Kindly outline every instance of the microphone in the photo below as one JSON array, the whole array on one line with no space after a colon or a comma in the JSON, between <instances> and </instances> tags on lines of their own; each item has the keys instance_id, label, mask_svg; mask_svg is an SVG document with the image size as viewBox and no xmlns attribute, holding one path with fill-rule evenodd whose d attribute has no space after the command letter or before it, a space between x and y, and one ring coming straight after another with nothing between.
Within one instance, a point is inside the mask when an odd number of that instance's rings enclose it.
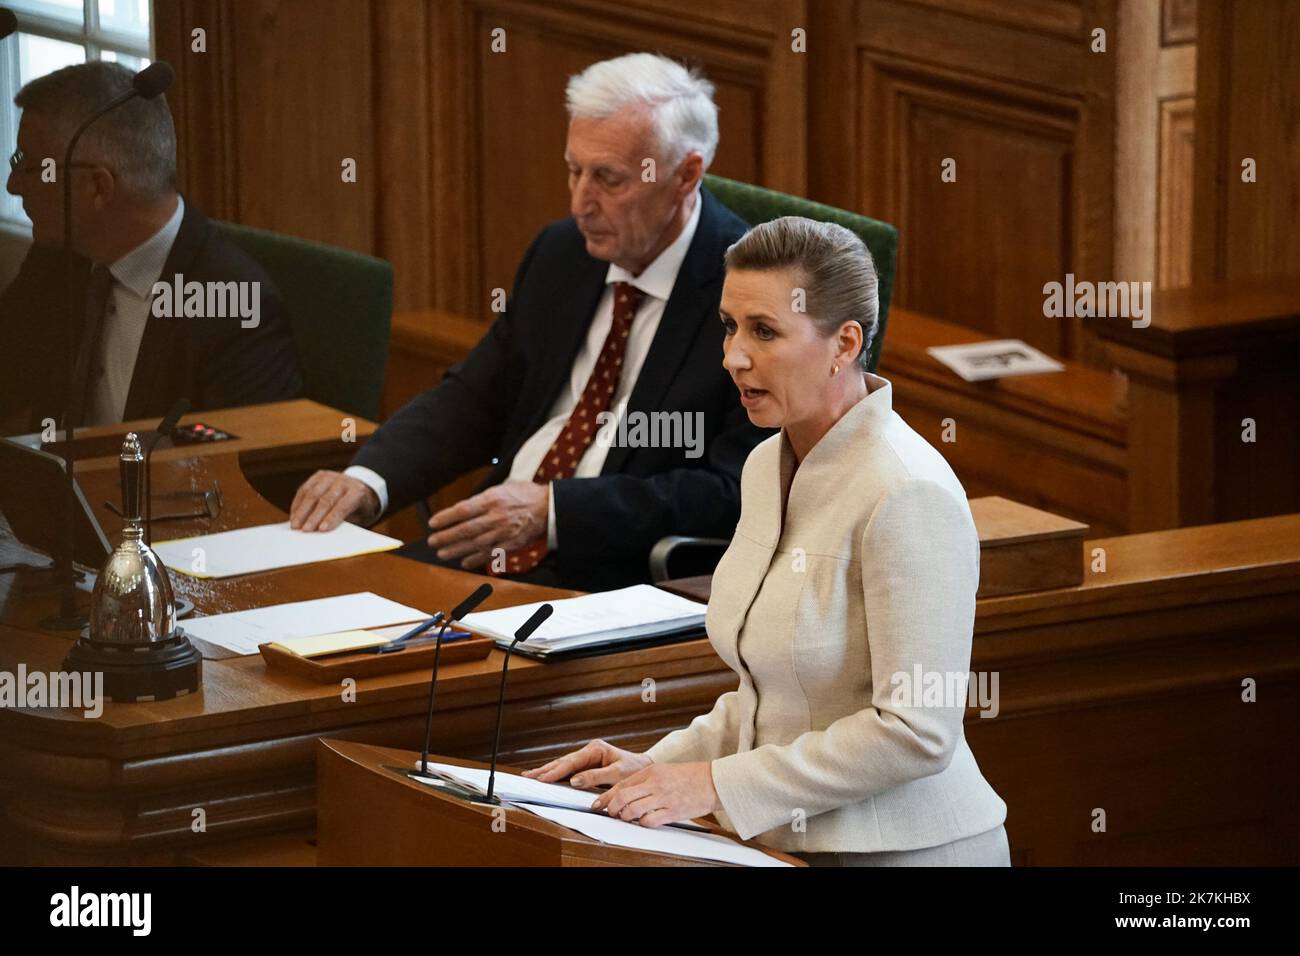
<instances>
[{"instance_id":1,"label":"microphone","mask_svg":"<svg viewBox=\"0 0 1300 956\"><path fill-rule=\"evenodd\" d=\"M160 422L145 452L143 468L144 476L144 545L151 546L151 457L154 449L162 437L171 435L180 418L190 409L190 400L186 397L180 397L173 405Z\"/></svg>"},{"instance_id":2,"label":"microphone","mask_svg":"<svg viewBox=\"0 0 1300 956\"><path fill-rule=\"evenodd\" d=\"M445 618L435 640L435 651L426 721L426 728L421 756L420 771L422 776L428 777L428 755L429 751L441 647L443 636L454 621L458 621L471 612L493 593L492 584L484 583L454 608L451 614Z\"/></svg>"},{"instance_id":3,"label":"microphone","mask_svg":"<svg viewBox=\"0 0 1300 956\"><path fill-rule=\"evenodd\" d=\"M512 642L506 650L503 665L499 694L497 718L487 791L486 802L493 802L495 775L500 743L500 738L505 698L506 680L510 656L517 644L526 640L553 614L553 605L546 603L538 607L528 620L516 631Z\"/></svg>"},{"instance_id":4,"label":"microphone","mask_svg":"<svg viewBox=\"0 0 1300 956\"><path fill-rule=\"evenodd\" d=\"M152 99L165 92L174 83L175 75L173 68L164 61L157 61L136 74L133 80L133 93L143 99Z\"/></svg>"},{"instance_id":5,"label":"microphone","mask_svg":"<svg viewBox=\"0 0 1300 956\"><path fill-rule=\"evenodd\" d=\"M0 40L2 40L16 31L18 26L16 15L7 8L0 8Z\"/></svg>"}]
</instances>

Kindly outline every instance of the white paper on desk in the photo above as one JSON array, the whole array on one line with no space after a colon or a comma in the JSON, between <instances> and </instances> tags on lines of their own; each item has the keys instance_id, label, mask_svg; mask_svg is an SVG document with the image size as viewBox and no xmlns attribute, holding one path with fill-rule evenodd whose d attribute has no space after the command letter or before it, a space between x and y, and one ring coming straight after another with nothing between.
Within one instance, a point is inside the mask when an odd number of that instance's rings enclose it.
<instances>
[{"instance_id":1,"label":"white paper on desk","mask_svg":"<svg viewBox=\"0 0 1300 956\"><path fill-rule=\"evenodd\" d=\"M191 576L203 578L220 578L361 555L395 549L401 546L401 541L345 521L330 532L307 532L290 529L288 521L284 522L155 543L152 547L167 567ZM194 569L201 555L200 570Z\"/></svg>"},{"instance_id":2,"label":"white paper on desk","mask_svg":"<svg viewBox=\"0 0 1300 956\"><path fill-rule=\"evenodd\" d=\"M606 816L559 808L523 804L523 809L604 843L634 849L747 866L790 866L787 862L776 859L754 848L745 846L728 837L719 834L691 832L672 827L651 828Z\"/></svg>"},{"instance_id":3,"label":"white paper on desk","mask_svg":"<svg viewBox=\"0 0 1300 956\"><path fill-rule=\"evenodd\" d=\"M186 633L240 654L256 654L260 644L297 636L313 636L348 630L377 628L420 621L431 615L366 591L312 600L294 602L241 611L182 620L181 626Z\"/></svg>"},{"instance_id":4,"label":"white paper on desk","mask_svg":"<svg viewBox=\"0 0 1300 956\"><path fill-rule=\"evenodd\" d=\"M503 801L517 803L551 805L589 812L598 792L571 787L571 785L550 783L497 770L493 793ZM444 773L457 780L468 783L486 793L490 771L432 762L428 766L433 771ZM699 825L689 821L674 825L702 831ZM423 777L411 777L414 781L434 786L435 782ZM413 765L417 770L421 764L417 760Z\"/></svg>"},{"instance_id":5,"label":"white paper on desk","mask_svg":"<svg viewBox=\"0 0 1300 956\"><path fill-rule=\"evenodd\" d=\"M542 603L551 603L554 612L528 641L530 646L546 649L578 647L588 643L637 638L703 624L707 606L653 586L643 584L610 591L592 593L573 598L534 603L468 614L462 623L466 629L492 637L500 644L509 644L514 633Z\"/></svg>"},{"instance_id":6,"label":"white paper on desk","mask_svg":"<svg viewBox=\"0 0 1300 956\"><path fill-rule=\"evenodd\" d=\"M563 785L545 782L497 770L494 786L494 794L507 801L521 801L538 800L580 810L589 810L598 793ZM469 783L485 792L488 786L489 770L429 762L430 769L445 773ZM429 782L418 778L412 778L419 782Z\"/></svg>"},{"instance_id":7,"label":"white paper on desk","mask_svg":"<svg viewBox=\"0 0 1300 956\"><path fill-rule=\"evenodd\" d=\"M1064 369L1063 364L1020 340L995 340L975 343L927 348L926 352L967 381L974 382L1019 375L1058 372Z\"/></svg>"}]
</instances>

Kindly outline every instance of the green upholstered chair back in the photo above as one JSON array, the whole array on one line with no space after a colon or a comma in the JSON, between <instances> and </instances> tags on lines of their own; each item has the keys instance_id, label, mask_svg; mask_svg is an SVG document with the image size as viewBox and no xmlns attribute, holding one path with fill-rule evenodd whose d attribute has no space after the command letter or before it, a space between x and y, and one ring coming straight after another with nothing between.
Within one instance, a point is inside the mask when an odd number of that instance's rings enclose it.
<instances>
[{"instance_id":1,"label":"green upholstered chair back","mask_svg":"<svg viewBox=\"0 0 1300 956\"><path fill-rule=\"evenodd\" d=\"M877 332L871 347L868 367L873 373L877 368L886 328L895 272L898 230L892 225L857 214L783 193L713 175L708 173L704 178L704 184L726 207L752 225L757 225L783 216L794 215L816 220L832 222L850 229L864 241L873 258L878 275L879 314Z\"/></svg>"},{"instance_id":2,"label":"green upholstered chair back","mask_svg":"<svg viewBox=\"0 0 1300 956\"><path fill-rule=\"evenodd\" d=\"M304 397L376 421L380 412L381 394L390 333L393 291L393 268L387 261L335 247L232 223L217 222L222 233L262 266L278 289L287 307L304 379Z\"/></svg>"}]
</instances>

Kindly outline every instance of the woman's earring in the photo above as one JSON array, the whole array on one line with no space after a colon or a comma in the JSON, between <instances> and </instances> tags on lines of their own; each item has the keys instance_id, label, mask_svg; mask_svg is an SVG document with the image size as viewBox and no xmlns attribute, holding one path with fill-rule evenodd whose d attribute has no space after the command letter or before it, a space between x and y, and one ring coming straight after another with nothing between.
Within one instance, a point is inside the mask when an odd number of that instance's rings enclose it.
<instances>
[{"instance_id":1,"label":"woman's earring","mask_svg":"<svg viewBox=\"0 0 1300 956\"><path fill-rule=\"evenodd\" d=\"M832 365L832 376L837 375L839 371L839 365Z\"/></svg>"}]
</instances>

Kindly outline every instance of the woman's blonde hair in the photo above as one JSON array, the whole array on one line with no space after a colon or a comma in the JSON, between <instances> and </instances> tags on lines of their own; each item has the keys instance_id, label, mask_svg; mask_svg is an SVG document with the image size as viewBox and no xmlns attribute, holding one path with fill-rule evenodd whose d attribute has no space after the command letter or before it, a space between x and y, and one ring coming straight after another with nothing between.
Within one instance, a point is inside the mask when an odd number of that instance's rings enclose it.
<instances>
[{"instance_id":1,"label":"woman's blonde hair","mask_svg":"<svg viewBox=\"0 0 1300 956\"><path fill-rule=\"evenodd\" d=\"M803 302L807 314L826 337L832 336L845 321L855 321L862 327L863 345L857 358L862 371L866 371L878 320L878 278L872 257L864 242L852 231L836 224L794 216L786 216L755 226L727 250L725 260L726 269L765 271L788 268L796 273L804 291Z\"/></svg>"}]
</instances>

